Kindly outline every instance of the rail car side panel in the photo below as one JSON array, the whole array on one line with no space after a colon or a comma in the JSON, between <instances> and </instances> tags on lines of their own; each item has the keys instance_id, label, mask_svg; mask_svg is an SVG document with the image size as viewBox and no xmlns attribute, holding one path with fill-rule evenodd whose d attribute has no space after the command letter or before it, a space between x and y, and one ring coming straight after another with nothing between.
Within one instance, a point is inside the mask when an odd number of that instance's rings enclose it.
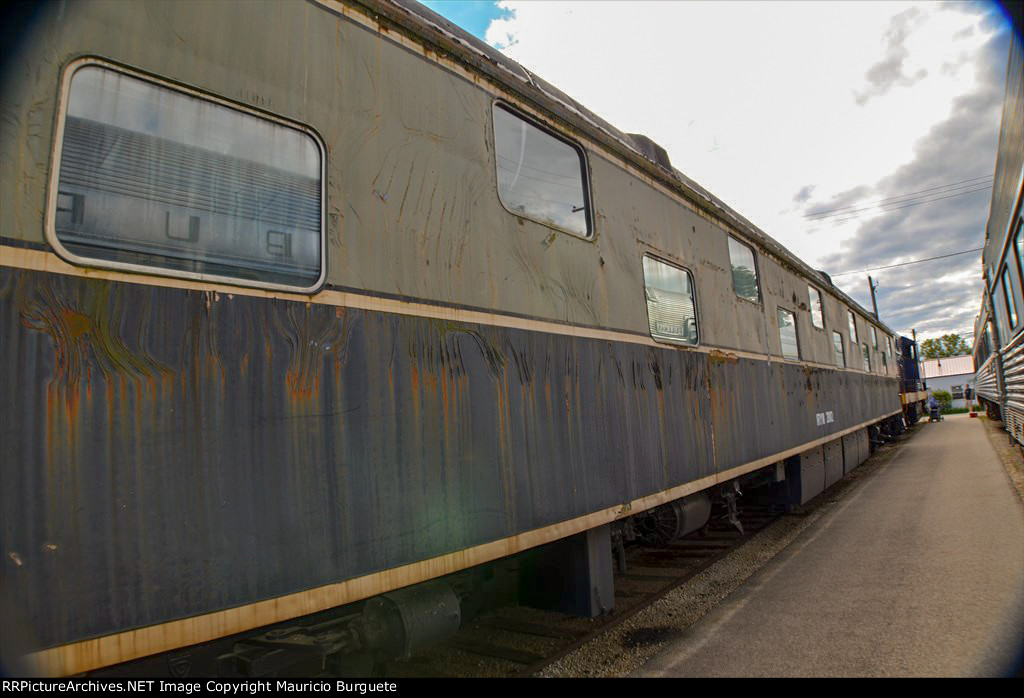
<instances>
[{"instance_id":1,"label":"rail car side panel","mask_svg":"<svg viewBox=\"0 0 1024 698\"><path fill-rule=\"evenodd\" d=\"M881 401L835 407L834 422L815 427L813 393L889 392L881 379L683 350L509 328L445 322L384 312L149 286L5 268L0 271L0 327L2 334L0 429L7 463L36 464L0 472L4 550L11 560L6 579L35 627L39 647L249 603L455 551L576 517L701 478L874 418ZM744 393L728 382L744 381Z\"/></svg>"}]
</instances>

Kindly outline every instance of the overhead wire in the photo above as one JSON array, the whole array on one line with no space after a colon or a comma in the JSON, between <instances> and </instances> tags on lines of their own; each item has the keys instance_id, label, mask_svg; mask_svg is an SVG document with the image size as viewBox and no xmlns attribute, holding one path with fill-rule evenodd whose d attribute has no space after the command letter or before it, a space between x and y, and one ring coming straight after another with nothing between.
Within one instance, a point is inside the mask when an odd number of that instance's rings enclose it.
<instances>
[{"instance_id":1,"label":"overhead wire","mask_svg":"<svg viewBox=\"0 0 1024 698\"><path fill-rule=\"evenodd\" d=\"M884 266L861 269L861 270L850 271L834 274L830 274L830 277L834 278L847 275L887 269L921 263L946 258L980 251L985 248L982 247L972 249L933 257L910 261Z\"/></svg>"},{"instance_id":2,"label":"overhead wire","mask_svg":"<svg viewBox=\"0 0 1024 698\"><path fill-rule=\"evenodd\" d=\"M938 190L947 190L951 191L955 189L964 188L978 185L983 180L994 178L990 176L977 177L956 182L937 186L881 199L873 202L869 202L868 206L873 207L890 202L896 203L898 199L906 199ZM845 211L863 205L858 203L836 208L805 213L805 218L812 219L827 217L831 214Z\"/></svg>"},{"instance_id":3,"label":"overhead wire","mask_svg":"<svg viewBox=\"0 0 1024 698\"><path fill-rule=\"evenodd\" d=\"M827 221L837 224L848 222L866 215L871 212L884 213L964 195L978 192L991 190L991 184L984 186L933 198L925 198L917 201L909 200L905 202L894 202L902 205L888 205L881 207L868 207L816 219L808 219L812 222Z\"/></svg>"}]
</instances>

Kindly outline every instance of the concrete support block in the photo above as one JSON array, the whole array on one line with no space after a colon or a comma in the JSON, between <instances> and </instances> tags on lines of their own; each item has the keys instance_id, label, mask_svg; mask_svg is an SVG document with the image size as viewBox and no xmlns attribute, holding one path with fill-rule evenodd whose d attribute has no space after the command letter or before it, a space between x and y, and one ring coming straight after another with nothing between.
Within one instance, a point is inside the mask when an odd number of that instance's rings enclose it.
<instances>
[{"instance_id":1,"label":"concrete support block","mask_svg":"<svg viewBox=\"0 0 1024 698\"><path fill-rule=\"evenodd\" d=\"M842 439L836 439L823 445L824 469L824 488L828 488L843 478L844 474L844 459Z\"/></svg>"},{"instance_id":2,"label":"concrete support block","mask_svg":"<svg viewBox=\"0 0 1024 698\"><path fill-rule=\"evenodd\" d=\"M841 440L843 452L844 470L844 474L850 473L860 464L859 455L859 447L855 433L843 436Z\"/></svg>"},{"instance_id":3,"label":"concrete support block","mask_svg":"<svg viewBox=\"0 0 1024 698\"><path fill-rule=\"evenodd\" d=\"M613 610L615 599L610 525L605 525L539 548L525 555L520 568L520 602L529 606L587 617L594 617Z\"/></svg>"},{"instance_id":4,"label":"concrete support block","mask_svg":"<svg viewBox=\"0 0 1024 698\"><path fill-rule=\"evenodd\" d=\"M790 505L802 505L823 491L825 484L825 466L823 448L816 447L791 458L787 460L787 474L786 481L788 485Z\"/></svg>"},{"instance_id":5,"label":"concrete support block","mask_svg":"<svg viewBox=\"0 0 1024 698\"><path fill-rule=\"evenodd\" d=\"M859 463L860 465L869 458L871 454L871 449L869 436L867 428L865 428L855 432L859 445L860 458Z\"/></svg>"}]
</instances>

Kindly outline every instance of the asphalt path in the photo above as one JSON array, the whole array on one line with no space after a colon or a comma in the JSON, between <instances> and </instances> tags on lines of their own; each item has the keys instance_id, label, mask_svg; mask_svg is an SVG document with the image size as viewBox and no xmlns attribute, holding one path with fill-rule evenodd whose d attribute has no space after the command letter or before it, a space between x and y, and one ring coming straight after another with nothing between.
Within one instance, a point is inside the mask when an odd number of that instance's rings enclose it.
<instances>
[{"instance_id":1,"label":"asphalt path","mask_svg":"<svg viewBox=\"0 0 1024 698\"><path fill-rule=\"evenodd\" d=\"M875 472L721 604L653 658L636 676L1004 676L1020 671L1024 648L1024 508L978 420L955 414L936 424L925 424Z\"/></svg>"}]
</instances>

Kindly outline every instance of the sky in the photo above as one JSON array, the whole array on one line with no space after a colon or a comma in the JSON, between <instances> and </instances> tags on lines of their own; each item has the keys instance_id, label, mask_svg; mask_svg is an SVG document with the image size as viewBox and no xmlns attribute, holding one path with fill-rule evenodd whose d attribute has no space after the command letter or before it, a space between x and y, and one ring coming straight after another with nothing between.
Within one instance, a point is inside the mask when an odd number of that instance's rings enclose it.
<instances>
[{"instance_id":1,"label":"sky","mask_svg":"<svg viewBox=\"0 0 1024 698\"><path fill-rule=\"evenodd\" d=\"M868 309L872 308L866 275L875 279L880 318L900 334L933 337L952 331L971 336L982 293L980 251L889 269L878 268L982 247L989 208L1011 30L997 6L985 3L819 2L567 2L431 0L424 3L547 80L626 133L644 133L666 149L673 164L807 262L831 274L835 284Z\"/></svg>"}]
</instances>

